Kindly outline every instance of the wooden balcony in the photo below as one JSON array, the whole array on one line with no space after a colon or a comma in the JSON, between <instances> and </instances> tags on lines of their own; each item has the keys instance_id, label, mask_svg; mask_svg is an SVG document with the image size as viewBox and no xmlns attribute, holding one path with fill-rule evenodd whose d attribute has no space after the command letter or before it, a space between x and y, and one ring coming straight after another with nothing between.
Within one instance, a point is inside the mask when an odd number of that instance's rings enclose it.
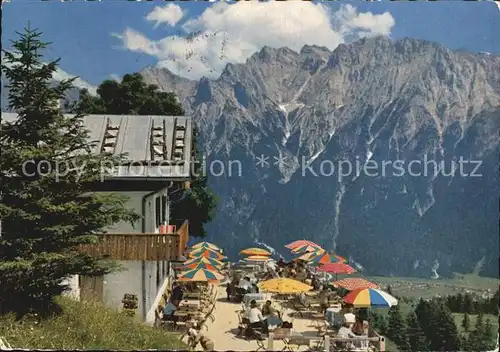
<instances>
[{"instance_id":1,"label":"wooden balcony","mask_svg":"<svg viewBox=\"0 0 500 352\"><path fill-rule=\"evenodd\" d=\"M97 244L87 245L81 245L79 249L83 252L93 256L105 256L111 259L116 260L178 260L180 253L180 236L177 234L151 234L145 233L143 234L106 234L101 242Z\"/></svg>"},{"instance_id":2,"label":"wooden balcony","mask_svg":"<svg viewBox=\"0 0 500 352\"><path fill-rule=\"evenodd\" d=\"M139 260L154 261L158 260L175 261L179 260L185 249L186 244L188 240L188 224L187 220L175 233L171 234L145 233L123 234L105 234L101 242L97 244L80 245L80 251L93 256L105 256L113 260Z\"/></svg>"}]
</instances>

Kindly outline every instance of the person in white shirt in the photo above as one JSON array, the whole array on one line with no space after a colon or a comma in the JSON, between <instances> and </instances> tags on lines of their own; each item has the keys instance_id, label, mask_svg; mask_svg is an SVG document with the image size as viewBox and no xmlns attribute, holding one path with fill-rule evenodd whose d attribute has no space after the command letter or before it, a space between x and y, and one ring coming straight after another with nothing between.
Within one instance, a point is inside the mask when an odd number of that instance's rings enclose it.
<instances>
[{"instance_id":1,"label":"person in white shirt","mask_svg":"<svg viewBox=\"0 0 500 352\"><path fill-rule=\"evenodd\" d=\"M247 291L248 292L251 286L250 279L248 277L244 277L239 281L239 285L238 286L243 289Z\"/></svg>"},{"instance_id":2,"label":"person in white shirt","mask_svg":"<svg viewBox=\"0 0 500 352\"><path fill-rule=\"evenodd\" d=\"M248 312L247 318L248 318L250 325L251 328L256 329L264 328L266 324L265 325L265 320L260 309L259 309L255 300L250 301L250 309Z\"/></svg>"},{"instance_id":3,"label":"person in white shirt","mask_svg":"<svg viewBox=\"0 0 500 352\"><path fill-rule=\"evenodd\" d=\"M356 337L356 336L351 330L348 323L346 322L338 331L336 336L343 339L347 339ZM338 347L342 349L346 348L350 349L354 347L354 343L347 341L337 342Z\"/></svg>"},{"instance_id":4,"label":"person in white shirt","mask_svg":"<svg viewBox=\"0 0 500 352\"><path fill-rule=\"evenodd\" d=\"M351 329L356 322L356 317L354 313L353 315L353 308L351 307L349 307L344 315L345 321L349 326Z\"/></svg>"}]
</instances>

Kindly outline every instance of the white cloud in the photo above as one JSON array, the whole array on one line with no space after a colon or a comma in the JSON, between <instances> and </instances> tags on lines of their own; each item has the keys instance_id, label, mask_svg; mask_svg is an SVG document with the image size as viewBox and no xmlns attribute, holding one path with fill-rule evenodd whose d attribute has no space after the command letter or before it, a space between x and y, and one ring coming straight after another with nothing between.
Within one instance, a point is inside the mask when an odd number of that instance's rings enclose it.
<instances>
[{"instance_id":1,"label":"white cloud","mask_svg":"<svg viewBox=\"0 0 500 352\"><path fill-rule=\"evenodd\" d=\"M169 4L162 7L158 6L154 7L153 11L146 16L146 20L156 22L155 27L163 23L166 23L171 26L175 26L182 18L184 15L184 13L180 6L173 4Z\"/></svg>"},{"instance_id":2,"label":"white cloud","mask_svg":"<svg viewBox=\"0 0 500 352\"><path fill-rule=\"evenodd\" d=\"M272 1L266 2L245 1L230 5L226 3L217 3L208 8L199 16L184 23L183 28L189 36L170 36L154 41L128 27L119 37L128 50L144 53L156 57L158 61L158 66L167 68L173 72L189 78L197 79L203 76L216 78L228 62L243 63L251 55L265 46L278 48L286 46L298 52L305 44L324 46L332 50L345 41L373 35L389 35L395 22L390 13L384 13L379 15L368 12L360 13L350 5L344 6L334 14L328 6L318 3L295 1L284 3Z\"/></svg>"},{"instance_id":3,"label":"white cloud","mask_svg":"<svg viewBox=\"0 0 500 352\"><path fill-rule=\"evenodd\" d=\"M109 77L110 79L115 81L119 83L122 81L122 77L120 75L113 73L109 75Z\"/></svg>"}]
</instances>

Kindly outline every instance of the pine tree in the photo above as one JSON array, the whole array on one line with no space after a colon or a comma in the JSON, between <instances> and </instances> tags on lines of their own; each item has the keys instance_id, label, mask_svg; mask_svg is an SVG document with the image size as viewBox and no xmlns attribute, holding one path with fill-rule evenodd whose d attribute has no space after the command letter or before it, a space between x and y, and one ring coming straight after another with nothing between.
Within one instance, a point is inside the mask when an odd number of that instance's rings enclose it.
<instances>
[{"instance_id":1,"label":"pine tree","mask_svg":"<svg viewBox=\"0 0 500 352\"><path fill-rule=\"evenodd\" d=\"M463 320L461 325L465 332L468 332L470 327L470 321L468 313L464 313Z\"/></svg>"},{"instance_id":2,"label":"pine tree","mask_svg":"<svg viewBox=\"0 0 500 352\"><path fill-rule=\"evenodd\" d=\"M474 349L474 348L471 343L468 336L466 334L462 334L460 337L460 346L462 351L473 351Z\"/></svg>"},{"instance_id":3,"label":"pine tree","mask_svg":"<svg viewBox=\"0 0 500 352\"><path fill-rule=\"evenodd\" d=\"M488 305L489 306L488 311L491 314L498 315L500 310L500 290L497 290L491 299Z\"/></svg>"},{"instance_id":4,"label":"pine tree","mask_svg":"<svg viewBox=\"0 0 500 352\"><path fill-rule=\"evenodd\" d=\"M184 110L173 92L161 92L156 85L147 85L140 73L126 74L120 83L109 79L101 83L97 90L98 96L92 96L85 90L81 90L79 102L72 107L73 111L90 114L118 114L141 115L164 115L179 116L184 114ZM187 194L177 193L177 199L172 199L172 204L170 217L171 223L179 226L187 219L189 223L190 233L194 236L204 237L206 234L205 225L214 219L217 205L217 198L208 185L208 177L202 173L203 166L201 154L197 153L191 181L191 188ZM198 132L195 128L193 135L193 144L200 142Z\"/></svg>"},{"instance_id":5,"label":"pine tree","mask_svg":"<svg viewBox=\"0 0 500 352\"><path fill-rule=\"evenodd\" d=\"M87 132L83 126L82 115L64 116L57 105L71 86L73 80L64 80L53 88L50 83L59 60L44 64L42 60L42 51L49 45L41 41L41 33L28 27L13 44L13 51L5 53L2 71L9 82L9 108L19 114L15 122L2 121L0 169L2 201L0 205L0 214L2 221L2 231L0 239L0 313L12 311L20 315L33 311L43 314L52 313L57 307L52 299L67 289L62 280L76 274L91 276L106 274L114 267L107 262L78 252L78 245L97 241L108 226L120 221L134 221L139 217L124 207L126 199L113 194L101 194L89 193L89 185L99 180L102 173L101 166L104 161L117 162L105 156L92 155Z\"/></svg>"},{"instance_id":6,"label":"pine tree","mask_svg":"<svg viewBox=\"0 0 500 352\"><path fill-rule=\"evenodd\" d=\"M391 295L393 295L392 288L389 284L386 289L386 292L390 294Z\"/></svg>"},{"instance_id":7,"label":"pine tree","mask_svg":"<svg viewBox=\"0 0 500 352\"><path fill-rule=\"evenodd\" d=\"M389 320L388 324L387 333L388 338L394 342L398 347L404 350L408 347L408 341L406 331L406 325L398 305L397 305L390 308L389 313Z\"/></svg>"},{"instance_id":8,"label":"pine tree","mask_svg":"<svg viewBox=\"0 0 500 352\"><path fill-rule=\"evenodd\" d=\"M463 313L464 311L464 298L462 294L460 293L459 292L456 296L455 303L453 307L449 307L452 312Z\"/></svg>"},{"instance_id":9,"label":"pine tree","mask_svg":"<svg viewBox=\"0 0 500 352\"><path fill-rule=\"evenodd\" d=\"M469 293L466 293L463 297L463 312L465 313L474 314L475 312L474 305L474 301L472 297Z\"/></svg>"},{"instance_id":10,"label":"pine tree","mask_svg":"<svg viewBox=\"0 0 500 352\"><path fill-rule=\"evenodd\" d=\"M411 351L428 351L428 344L424 333L418 321L416 314L413 312L408 315L407 320L407 334L409 346Z\"/></svg>"},{"instance_id":11,"label":"pine tree","mask_svg":"<svg viewBox=\"0 0 500 352\"><path fill-rule=\"evenodd\" d=\"M495 345L495 332L492 324L490 319L488 318L487 318L484 324L484 333L482 337L483 343L480 347L483 350L490 350L494 349Z\"/></svg>"},{"instance_id":12,"label":"pine tree","mask_svg":"<svg viewBox=\"0 0 500 352\"><path fill-rule=\"evenodd\" d=\"M437 305L436 310L437 317L436 324L433 328L435 329L435 339L431 343L430 348L433 350L439 350L454 351L460 349L460 337L452 314L448 307L444 305Z\"/></svg>"}]
</instances>

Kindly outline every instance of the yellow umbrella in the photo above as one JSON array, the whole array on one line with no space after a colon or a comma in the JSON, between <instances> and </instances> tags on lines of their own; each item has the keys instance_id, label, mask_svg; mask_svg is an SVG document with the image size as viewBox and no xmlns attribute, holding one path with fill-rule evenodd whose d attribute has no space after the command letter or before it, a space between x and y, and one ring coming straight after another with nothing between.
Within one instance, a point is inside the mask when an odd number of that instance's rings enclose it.
<instances>
[{"instance_id":1,"label":"yellow umbrella","mask_svg":"<svg viewBox=\"0 0 500 352\"><path fill-rule=\"evenodd\" d=\"M265 281L259 284L259 288L264 291L282 294L288 294L301 293L309 291L313 289L313 287L296 280L291 279L287 278L276 278L278 279L273 279Z\"/></svg>"},{"instance_id":2,"label":"yellow umbrella","mask_svg":"<svg viewBox=\"0 0 500 352\"><path fill-rule=\"evenodd\" d=\"M265 261L270 260L270 258L266 256L253 255L255 256L250 256L246 258L245 259L245 260L254 261Z\"/></svg>"},{"instance_id":3,"label":"yellow umbrella","mask_svg":"<svg viewBox=\"0 0 500 352\"><path fill-rule=\"evenodd\" d=\"M264 249L258 248L248 248L241 251L240 250L240 254L244 255L253 256L270 256L272 253Z\"/></svg>"}]
</instances>

